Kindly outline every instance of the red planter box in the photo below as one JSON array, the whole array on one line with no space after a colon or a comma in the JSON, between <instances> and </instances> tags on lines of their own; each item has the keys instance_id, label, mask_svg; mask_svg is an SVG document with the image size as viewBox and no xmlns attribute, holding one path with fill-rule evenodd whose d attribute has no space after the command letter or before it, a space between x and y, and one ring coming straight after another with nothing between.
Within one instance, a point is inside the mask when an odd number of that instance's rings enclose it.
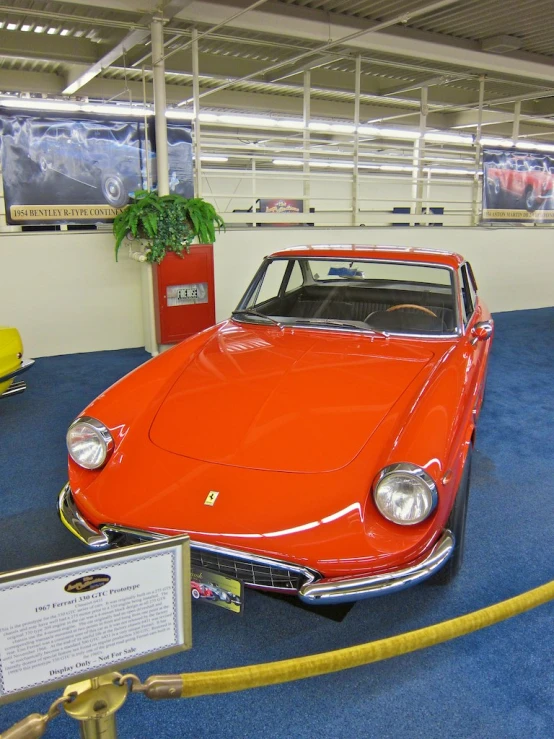
<instances>
[{"instance_id":1,"label":"red planter box","mask_svg":"<svg viewBox=\"0 0 554 739\"><path fill-rule=\"evenodd\" d=\"M189 254L181 258L172 252L166 256L160 265L154 265L154 295L156 310L156 330L158 343L163 344L176 343L198 332L215 324L215 307L213 253L213 245L191 245Z\"/></svg>"}]
</instances>

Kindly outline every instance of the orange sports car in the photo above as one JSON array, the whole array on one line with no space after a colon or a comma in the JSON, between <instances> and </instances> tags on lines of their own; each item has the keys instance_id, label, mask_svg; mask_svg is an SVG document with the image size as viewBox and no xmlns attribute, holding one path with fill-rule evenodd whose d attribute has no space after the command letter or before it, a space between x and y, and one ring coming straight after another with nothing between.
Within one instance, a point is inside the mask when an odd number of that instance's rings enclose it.
<instances>
[{"instance_id":1,"label":"orange sports car","mask_svg":"<svg viewBox=\"0 0 554 739\"><path fill-rule=\"evenodd\" d=\"M409 248L323 245L286 249L266 257L231 318L187 340L138 368L91 403L68 429L69 479L59 496L59 513L64 524L93 550L186 533L190 535L193 564L240 579L248 586L298 595L304 602L320 604L343 602L389 593L431 578L448 583L462 564L472 451L477 417L482 403L493 328L491 315L479 297L471 266L458 254Z\"/></svg>"}]
</instances>

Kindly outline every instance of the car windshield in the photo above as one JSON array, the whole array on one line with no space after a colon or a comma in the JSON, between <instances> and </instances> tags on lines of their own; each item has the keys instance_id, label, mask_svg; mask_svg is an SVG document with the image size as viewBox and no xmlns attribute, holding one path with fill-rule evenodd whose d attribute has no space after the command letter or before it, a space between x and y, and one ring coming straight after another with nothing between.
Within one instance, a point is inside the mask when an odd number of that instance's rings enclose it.
<instances>
[{"instance_id":1,"label":"car windshield","mask_svg":"<svg viewBox=\"0 0 554 739\"><path fill-rule=\"evenodd\" d=\"M353 330L425 335L450 334L455 333L457 324L453 271L446 267L404 262L319 258L280 257L266 259L233 316L240 321L285 325L306 325Z\"/></svg>"}]
</instances>

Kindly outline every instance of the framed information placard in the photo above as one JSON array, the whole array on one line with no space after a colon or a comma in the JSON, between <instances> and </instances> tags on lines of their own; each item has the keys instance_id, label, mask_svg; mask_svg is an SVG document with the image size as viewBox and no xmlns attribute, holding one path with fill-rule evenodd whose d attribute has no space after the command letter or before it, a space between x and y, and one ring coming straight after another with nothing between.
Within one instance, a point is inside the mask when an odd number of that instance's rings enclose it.
<instances>
[{"instance_id":1,"label":"framed information placard","mask_svg":"<svg viewBox=\"0 0 554 739\"><path fill-rule=\"evenodd\" d=\"M190 584L190 549L188 536L178 536L31 568L0 574L0 704L73 682L78 678L89 677L168 655L191 648Z\"/></svg>"}]
</instances>

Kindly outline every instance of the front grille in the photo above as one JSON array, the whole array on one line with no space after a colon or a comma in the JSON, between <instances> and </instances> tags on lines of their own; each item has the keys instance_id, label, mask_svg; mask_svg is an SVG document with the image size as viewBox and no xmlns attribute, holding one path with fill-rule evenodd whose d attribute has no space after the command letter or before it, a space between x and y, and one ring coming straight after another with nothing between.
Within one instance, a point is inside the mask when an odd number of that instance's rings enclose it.
<instances>
[{"instance_id":1,"label":"front grille","mask_svg":"<svg viewBox=\"0 0 554 739\"><path fill-rule=\"evenodd\" d=\"M191 541L191 565L204 568L242 581L247 585L269 590L287 591L295 594L302 586L319 578L319 573L302 567L268 558ZM140 542L166 538L164 535L112 526L103 526L102 531L108 536L111 546L122 547Z\"/></svg>"},{"instance_id":2,"label":"front grille","mask_svg":"<svg viewBox=\"0 0 554 739\"><path fill-rule=\"evenodd\" d=\"M307 579L304 573L288 567L285 563L276 565L263 563L202 549L196 549L192 543L191 548L191 565L202 567L242 581L247 584L265 589L276 589L297 592Z\"/></svg>"}]
</instances>

